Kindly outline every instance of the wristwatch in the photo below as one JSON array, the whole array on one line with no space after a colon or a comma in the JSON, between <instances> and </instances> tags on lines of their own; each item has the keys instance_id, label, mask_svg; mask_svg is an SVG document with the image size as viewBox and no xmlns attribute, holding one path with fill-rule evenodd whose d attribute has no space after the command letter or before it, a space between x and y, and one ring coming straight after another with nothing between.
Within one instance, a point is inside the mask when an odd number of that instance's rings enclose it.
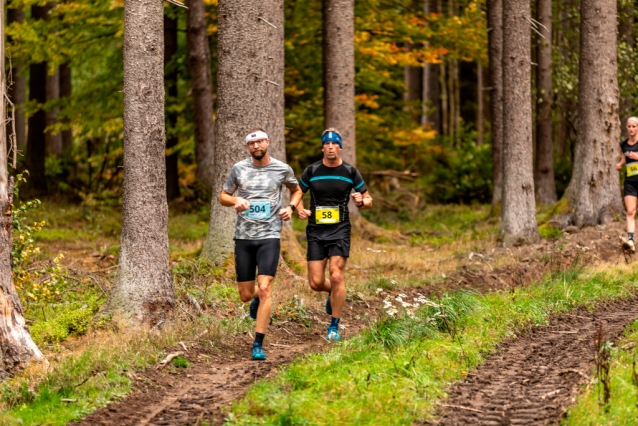
<instances>
[{"instance_id":1,"label":"wristwatch","mask_svg":"<svg viewBox=\"0 0 638 426\"><path fill-rule=\"evenodd\" d=\"M355 203L355 205L359 208L364 206L364 201L362 201L360 205Z\"/></svg>"},{"instance_id":2,"label":"wristwatch","mask_svg":"<svg viewBox=\"0 0 638 426\"><path fill-rule=\"evenodd\" d=\"M296 206L293 204L289 204L289 206L292 210L294 213L296 210Z\"/></svg>"}]
</instances>

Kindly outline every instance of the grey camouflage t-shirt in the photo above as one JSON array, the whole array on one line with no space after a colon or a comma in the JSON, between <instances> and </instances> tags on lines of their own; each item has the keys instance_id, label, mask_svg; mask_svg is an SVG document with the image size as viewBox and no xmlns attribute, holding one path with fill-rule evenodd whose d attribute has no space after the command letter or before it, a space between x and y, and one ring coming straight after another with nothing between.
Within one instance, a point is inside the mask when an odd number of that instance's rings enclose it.
<instances>
[{"instance_id":1,"label":"grey camouflage t-shirt","mask_svg":"<svg viewBox=\"0 0 638 426\"><path fill-rule=\"evenodd\" d=\"M251 206L249 210L237 214L235 239L258 239L279 238L282 227L282 219L277 215L282 206L282 184L291 189L299 185L291 167L284 163L271 157L271 161L267 166L259 167L254 165L252 159L248 158L235 164L232 168L229 176L222 189L231 194L238 190L237 196L248 200Z\"/></svg>"}]
</instances>

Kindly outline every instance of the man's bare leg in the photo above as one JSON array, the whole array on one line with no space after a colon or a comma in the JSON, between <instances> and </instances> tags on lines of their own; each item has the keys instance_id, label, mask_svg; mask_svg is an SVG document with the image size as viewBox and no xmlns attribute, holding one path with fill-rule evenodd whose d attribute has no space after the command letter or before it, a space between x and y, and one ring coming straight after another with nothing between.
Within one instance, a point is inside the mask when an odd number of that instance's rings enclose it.
<instances>
[{"instance_id":1,"label":"man's bare leg","mask_svg":"<svg viewBox=\"0 0 638 426\"><path fill-rule=\"evenodd\" d=\"M330 298L332 310L332 318L341 318L342 313L346 298L345 274L345 270L347 259L341 256L331 256L329 266L330 276L329 280L331 289Z\"/></svg>"},{"instance_id":2,"label":"man's bare leg","mask_svg":"<svg viewBox=\"0 0 638 426\"><path fill-rule=\"evenodd\" d=\"M271 295L273 276L259 275L258 278L257 295L259 298L259 307L256 322L256 332L258 333L265 334L270 321L272 306Z\"/></svg>"}]
</instances>

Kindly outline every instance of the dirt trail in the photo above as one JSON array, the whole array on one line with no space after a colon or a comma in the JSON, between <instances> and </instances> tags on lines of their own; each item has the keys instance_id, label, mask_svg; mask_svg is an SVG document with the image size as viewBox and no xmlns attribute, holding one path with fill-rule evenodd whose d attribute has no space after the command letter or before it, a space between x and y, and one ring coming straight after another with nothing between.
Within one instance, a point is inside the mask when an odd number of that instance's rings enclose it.
<instances>
[{"instance_id":1,"label":"dirt trail","mask_svg":"<svg viewBox=\"0 0 638 426\"><path fill-rule=\"evenodd\" d=\"M423 424L453 425L542 425L558 423L566 408L571 405L580 385L588 381L592 374L594 350L594 336L598 324L602 324L608 340L615 341L627 325L638 317L638 297L634 299L605 303L592 312L581 309L551 320L549 326L535 327L520 336L501 345L497 354L491 357L465 380L451 387L448 398L441 403L440 421Z\"/></svg>"}]
</instances>

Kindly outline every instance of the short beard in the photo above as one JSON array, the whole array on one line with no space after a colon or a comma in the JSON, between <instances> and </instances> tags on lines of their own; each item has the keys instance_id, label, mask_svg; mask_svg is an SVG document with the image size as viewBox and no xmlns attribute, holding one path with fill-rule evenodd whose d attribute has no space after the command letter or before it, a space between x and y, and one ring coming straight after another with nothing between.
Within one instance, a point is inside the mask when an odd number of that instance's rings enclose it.
<instances>
[{"instance_id":1,"label":"short beard","mask_svg":"<svg viewBox=\"0 0 638 426\"><path fill-rule=\"evenodd\" d=\"M267 153L267 151L265 150L263 151L256 151L251 153L251 155L254 159L259 160L263 159Z\"/></svg>"}]
</instances>

